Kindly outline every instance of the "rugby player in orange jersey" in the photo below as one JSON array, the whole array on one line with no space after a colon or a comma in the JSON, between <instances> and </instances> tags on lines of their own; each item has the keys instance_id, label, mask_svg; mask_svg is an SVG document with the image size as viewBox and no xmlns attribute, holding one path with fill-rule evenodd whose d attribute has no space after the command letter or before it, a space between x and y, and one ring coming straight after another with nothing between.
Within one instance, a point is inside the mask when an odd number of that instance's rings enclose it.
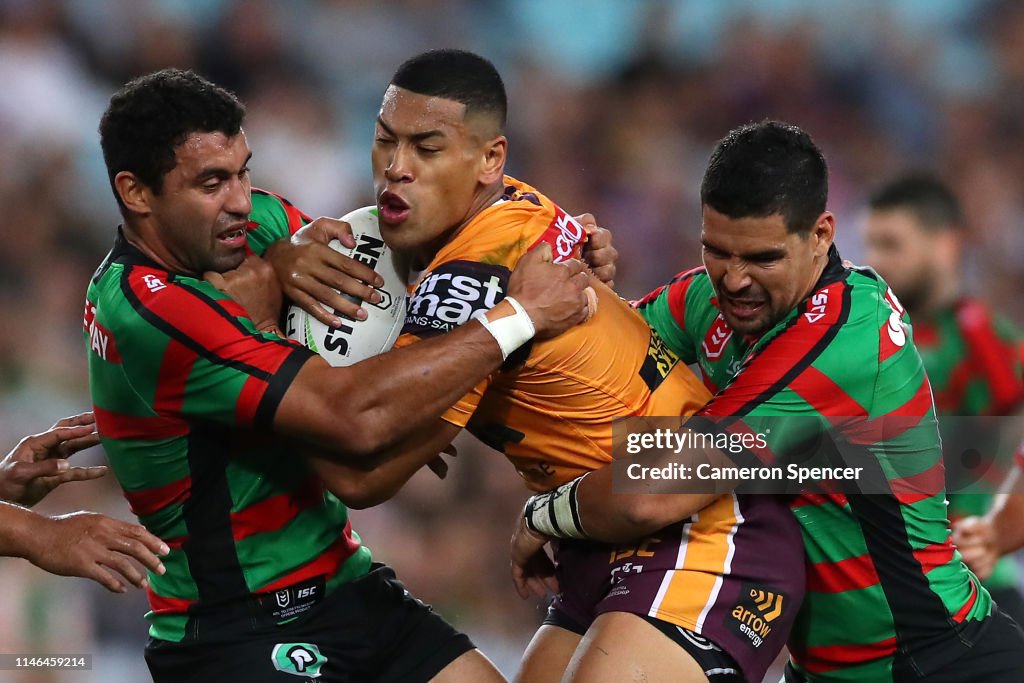
<instances>
[{"instance_id":1,"label":"rugby player in orange jersey","mask_svg":"<svg viewBox=\"0 0 1024 683\"><path fill-rule=\"evenodd\" d=\"M537 190L504 174L508 140L503 135L507 100L500 77L490 62L470 53L445 49L413 57L399 68L385 93L377 121L372 161L382 237L412 263L407 317L399 347L452 330L503 299L509 271L531 247L550 248L556 262L578 254L586 237L583 227ZM556 551L560 592L524 658L518 681L558 681L590 624L597 619L618 619L645 644L634 653L651 681L758 681L781 647L800 602L804 584L799 532L786 508L771 498L727 496L709 505L691 522L670 526L631 552L592 542L562 541ZM545 491L611 461L612 419L623 416L692 414L706 403L709 393L636 313L607 287L593 281L598 305L592 319L556 342L537 342L507 356L504 365L409 443L446 445L464 428L507 456L533 491ZM333 492L352 508L374 505L392 496L428 460L426 448L393 456L368 472L325 461L318 470ZM788 596L770 632L757 646L704 618L718 601L733 598L741 583ZM797 560L768 563L754 556L767 548Z\"/></svg>"}]
</instances>

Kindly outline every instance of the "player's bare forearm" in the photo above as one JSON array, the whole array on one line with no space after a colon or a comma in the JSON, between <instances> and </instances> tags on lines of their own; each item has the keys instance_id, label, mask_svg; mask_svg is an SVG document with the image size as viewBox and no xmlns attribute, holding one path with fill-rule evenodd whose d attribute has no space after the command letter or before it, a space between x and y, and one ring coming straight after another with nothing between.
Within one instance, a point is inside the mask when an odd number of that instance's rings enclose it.
<instances>
[{"instance_id":1,"label":"player's bare forearm","mask_svg":"<svg viewBox=\"0 0 1024 683\"><path fill-rule=\"evenodd\" d=\"M35 527L35 523L41 516L18 505L0 502L0 556L11 557L26 557L32 546Z\"/></svg>"},{"instance_id":2,"label":"player's bare forearm","mask_svg":"<svg viewBox=\"0 0 1024 683\"><path fill-rule=\"evenodd\" d=\"M440 417L443 412L498 367L507 355L531 338L550 338L587 319L590 314L587 277L582 261L552 262L550 246L543 245L521 258L509 281L509 296L485 313L487 326L472 320L449 333L345 367L331 368L320 358L309 359L290 384L276 411L273 424L279 432L311 442L343 458L371 456L393 445Z\"/></svg>"},{"instance_id":3,"label":"player's bare forearm","mask_svg":"<svg viewBox=\"0 0 1024 683\"><path fill-rule=\"evenodd\" d=\"M341 462L349 458L372 458L440 418L441 414L467 393L482 379L499 367L503 359L500 349L491 334L480 323L472 322L444 336L423 341L344 368L331 368L321 358L311 358L298 373L282 400L275 417L275 425L283 432L315 444Z\"/></svg>"},{"instance_id":4,"label":"player's bare forearm","mask_svg":"<svg viewBox=\"0 0 1024 683\"><path fill-rule=\"evenodd\" d=\"M314 456L310 458L312 468L324 482L327 488L350 508L361 509L377 505L393 497L415 473L436 458L458 433L460 429L446 422L439 420L424 429L416 432L391 448L379 454L372 467L346 464L321 457Z\"/></svg>"},{"instance_id":5,"label":"player's bare forearm","mask_svg":"<svg viewBox=\"0 0 1024 683\"><path fill-rule=\"evenodd\" d=\"M1024 498L1024 492L1019 491L1023 478L1019 469L1015 468L1009 476L1006 487L1010 492L997 495L992 510L986 517L992 525L997 545L997 551L1000 556L1015 552L1024 546Z\"/></svg>"},{"instance_id":6,"label":"player's bare forearm","mask_svg":"<svg viewBox=\"0 0 1024 683\"><path fill-rule=\"evenodd\" d=\"M612 469L610 465L583 476L577 491L577 500L580 522L588 538L608 542L627 542L648 536L658 530L692 516L718 497L720 493L612 493Z\"/></svg>"},{"instance_id":7,"label":"player's bare forearm","mask_svg":"<svg viewBox=\"0 0 1024 683\"><path fill-rule=\"evenodd\" d=\"M734 489L740 481L716 480L712 486L700 479L674 480L642 476L630 479L628 490L616 490L612 487L616 464L610 464L563 485L553 491L532 497L523 512L531 529L546 536L576 538L586 537L607 542L628 542L650 535L658 530L692 516L722 495ZM686 463L689 468L705 465L721 467L731 461L722 451L710 446L676 453L674 448L657 448L638 454L627 463L616 463L628 466L629 471L661 471L665 466Z\"/></svg>"},{"instance_id":8,"label":"player's bare forearm","mask_svg":"<svg viewBox=\"0 0 1024 683\"><path fill-rule=\"evenodd\" d=\"M44 570L63 576L77 576L92 579L113 592L125 592L127 583L143 589L147 586L146 576L137 564L159 574L165 573L165 568L158 556L168 554L170 548L140 525L132 524L94 513L82 512L54 517L43 516L15 505L0 502L0 556L22 557Z\"/></svg>"}]
</instances>

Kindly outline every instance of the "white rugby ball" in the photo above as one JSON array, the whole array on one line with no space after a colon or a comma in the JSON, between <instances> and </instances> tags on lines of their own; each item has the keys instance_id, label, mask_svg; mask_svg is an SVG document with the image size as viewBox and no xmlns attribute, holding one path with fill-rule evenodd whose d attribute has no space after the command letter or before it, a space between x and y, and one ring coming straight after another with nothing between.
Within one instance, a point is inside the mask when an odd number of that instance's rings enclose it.
<instances>
[{"instance_id":1,"label":"white rugby ball","mask_svg":"<svg viewBox=\"0 0 1024 683\"><path fill-rule=\"evenodd\" d=\"M398 256L384 243L379 230L376 206L370 206L354 210L341 218L351 225L356 244L351 250L336 240L332 240L328 246L369 266L384 278L384 285L377 290L382 296L382 301L377 304L355 299L369 315L365 320L354 320L342 315L343 323L340 328L330 328L296 305L290 306L286 319L287 338L298 341L327 360L332 366L348 366L389 350L399 335L404 324L406 308L406 270Z\"/></svg>"}]
</instances>

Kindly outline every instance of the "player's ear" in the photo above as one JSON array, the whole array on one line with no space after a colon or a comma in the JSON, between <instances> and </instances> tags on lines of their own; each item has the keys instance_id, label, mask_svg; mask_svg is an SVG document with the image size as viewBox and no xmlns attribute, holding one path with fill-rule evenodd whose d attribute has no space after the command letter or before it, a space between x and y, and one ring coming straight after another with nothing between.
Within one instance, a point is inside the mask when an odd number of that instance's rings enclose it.
<instances>
[{"instance_id":1,"label":"player's ear","mask_svg":"<svg viewBox=\"0 0 1024 683\"><path fill-rule=\"evenodd\" d=\"M147 214L151 211L150 200L152 194L147 185L133 173L129 171L121 171L114 177L114 186L124 206L131 212L141 214Z\"/></svg>"},{"instance_id":2,"label":"player's ear","mask_svg":"<svg viewBox=\"0 0 1024 683\"><path fill-rule=\"evenodd\" d=\"M480 181L484 186L501 181L507 156L507 137L499 135L484 144Z\"/></svg>"},{"instance_id":3,"label":"player's ear","mask_svg":"<svg viewBox=\"0 0 1024 683\"><path fill-rule=\"evenodd\" d=\"M822 256L826 254L833 243L835 235L835 219L833 214L828 211L824 211L816 220L811 230L811 238L815 240L815 256Z\"/></svg>"}]
</instances>

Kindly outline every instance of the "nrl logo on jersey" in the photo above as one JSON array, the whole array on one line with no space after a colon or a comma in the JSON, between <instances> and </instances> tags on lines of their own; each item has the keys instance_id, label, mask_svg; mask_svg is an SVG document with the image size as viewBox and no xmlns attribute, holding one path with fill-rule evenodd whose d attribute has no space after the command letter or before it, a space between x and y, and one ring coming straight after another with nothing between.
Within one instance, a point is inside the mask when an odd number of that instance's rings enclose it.
<instances>
[{"instance_id":1,"label":"nrl logo on jersey","mask_svg":"<svg viewBox=\"0 0 1024 683\"><path fill-rule=\"evenodd\" d=\"M702 348L705 357L711 360L715 360L720 357L731 337L733 332L724 319L720 312L712 325L708 331L702 344Z\"/></svg>"}]
</instances>

